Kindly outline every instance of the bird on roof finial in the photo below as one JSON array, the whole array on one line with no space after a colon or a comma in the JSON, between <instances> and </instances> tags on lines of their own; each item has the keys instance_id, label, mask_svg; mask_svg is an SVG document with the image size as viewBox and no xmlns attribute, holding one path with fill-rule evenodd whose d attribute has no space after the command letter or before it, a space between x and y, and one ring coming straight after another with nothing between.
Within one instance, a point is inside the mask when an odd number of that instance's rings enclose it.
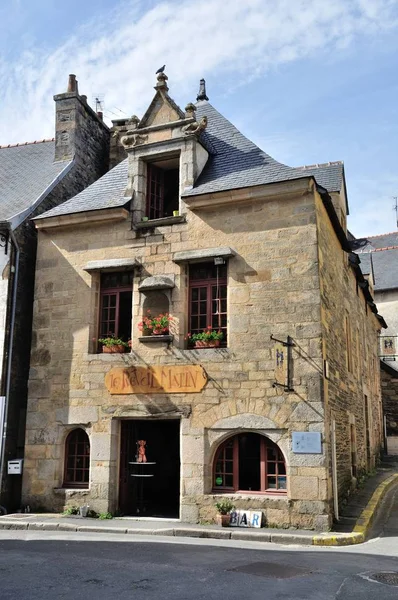
<instances>
[{"instance_id":1,"label":"bird on roof finial","mask_svg":"<svg viewBox=\"0 0 398 600\"><path fill-rule=\"evenodd\" d=\"M165 68L166 65L163 65L162 67L157 70L155 74L159 74L164 72Z\"/></svg>"}]
</instances>

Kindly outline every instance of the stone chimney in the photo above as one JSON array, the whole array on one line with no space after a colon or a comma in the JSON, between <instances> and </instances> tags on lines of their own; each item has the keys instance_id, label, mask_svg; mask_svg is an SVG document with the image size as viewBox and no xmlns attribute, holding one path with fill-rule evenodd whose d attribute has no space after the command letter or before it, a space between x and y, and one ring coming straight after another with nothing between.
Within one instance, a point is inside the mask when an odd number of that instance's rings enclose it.
<instances>
[{"instance_id":1,"label":"stone chimney","mask_svg":"<svg viewBox=\"0 0 398 600\"><path fill-rule=\"evenodd\" d=\"M70 74L66 92L54 96L56 108L55 137L55 161L75 160L89 169L96 172L98 177L107 171L109 167L109 147L110 131L99 115L88 105L86 96L79 95L78 82L74 74Z\"/></svg>"}]
</instances>

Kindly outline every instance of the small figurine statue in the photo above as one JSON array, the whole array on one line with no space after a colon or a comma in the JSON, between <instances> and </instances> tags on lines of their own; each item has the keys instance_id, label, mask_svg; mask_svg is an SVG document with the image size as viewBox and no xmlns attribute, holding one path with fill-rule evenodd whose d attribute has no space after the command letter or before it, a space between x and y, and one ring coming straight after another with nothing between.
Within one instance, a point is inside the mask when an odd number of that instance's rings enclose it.
<instances>
[{"instance_id":1,"label":"small figurine statue","mask_svg":"<svg viewBox=\"0 0 398 600\"><path fill-rule=\"evenodd\" d=\"M141 463L145 463L147 462L147 458L145 452L146 441L144 440L139 440L136 442L137 446L137 462Z\"/></svg>"}]
</instances>

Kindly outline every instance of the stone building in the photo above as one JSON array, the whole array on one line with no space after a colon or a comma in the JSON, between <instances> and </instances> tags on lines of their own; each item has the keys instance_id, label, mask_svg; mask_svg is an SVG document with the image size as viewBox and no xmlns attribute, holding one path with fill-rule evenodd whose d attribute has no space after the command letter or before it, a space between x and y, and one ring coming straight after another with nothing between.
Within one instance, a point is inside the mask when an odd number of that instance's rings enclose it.
<instances>
[{"instance_id":1,"label":"stone building","mask_svg":"<svg viewBox=\"0 0 398 600\"><path fill-rule=\"evenodd\" d=\"M352 247L359 255L361 262L361 269L370 282L374 289L375 301L385 317L388 327L382 334L380 338L380 351L381 383L383 408L386 419L387 448L389 454L398 454L398 231L390 233L352 240Z\"/></svg>"},{"instance_id":2,"label":"stone building","mask_svg":"<svg viewBox=\"0 0 398 600\"><path fill-rule=\"evenodd\" d=\"M37 233L31 219L70 198L107 171L109 158L109 130L100 117L87 104L86 97L79 95L75 75L70 75L67 93L55 95L55 138L28 143L0 146L0 268L2 276L0 282L0 361L1 365L0 432L0 503L10 510L20 507L21 475L7 475L7 463L9 459L23 458L23 452L30 353Z\"/></svg>"},{"instance_id":3,"label":"stone building","mask_svg":"<svg viewBox=\"0 0 398 600\"><path fill-rule=\"evenodd\" d=\"M237 508L262 509L267 525L328 529L339 502L355 484L356 477L374 466L381 446L381 408L379 371L377 367L377 335L384 323L346 237L347 204L343 165L336 163L297 168L282 165L251 142L208 102L203 79L196 104L189 103L183 112L168 95L167 75L159 74L155 95L143 117L114 123L111 146L113 169L71 200L34 219L39 238L37 262L23 494L23 503L56 511L72 505L88 504L93 510L136 515L175 517L190 522L212 520L217 499L230 497ZM150 309L151 317L171 313L172 321L157 334L138 327ZM126 353L105 353L99 341L111 334L131 342ZM219 348L193 342L208 327L223 334Z\"/></svg>"}]
</instances>

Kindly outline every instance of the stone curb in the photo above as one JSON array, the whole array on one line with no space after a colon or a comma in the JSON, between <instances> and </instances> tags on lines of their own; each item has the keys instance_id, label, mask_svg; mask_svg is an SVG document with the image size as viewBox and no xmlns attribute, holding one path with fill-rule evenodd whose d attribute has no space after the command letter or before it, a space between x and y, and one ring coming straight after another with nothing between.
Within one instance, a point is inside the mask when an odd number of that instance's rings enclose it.
<instances>
[{"instance_id":1,"label":"stone curb","mask_svg":"<svg viewBox=\"0 0 398 600\"><path fill-rule=\"evenodd\" d=\"M269 532L265 529L256 531L239 530L234 528L222 529L194 528L186 528L182 527L149 529L143 528L114 528L110 526L90 525L75 525L68 523L55 523L35 521L23 522L16 520L0 520L0 530L60 531L79 532L85 533L89 532L115 534L180 537L216 539L225 539L247 541L268 542L280 544L310 545L323 546L342 546L358 544L364 542L368 534L379 506L386 493L398 480L398 473L389 477L377 487L367 505L356 522L352 532L348 533L332 533L319 534L314 536L291 533L278 533Z\"/></svg>"},{"instance_id":2,"label":"stone curb","mask_svg":"<svg viewBox=\"0 0 398 600\"><path fill-rule=\"evenodd\" d=\"M225 539L245 541L270 542L282 544L301 544L312 545L312 535L307 536L291 533L268 533L266 529L253 532L242 530L236 530L232 528L220 529L184 528L184 527L152 529L140 528L113 528L109 526L91 525L75 525L67 523L32 522L23 522L15 520L0 520L0 530L58 531L78 532L87 533L91 532L97 533L157 536L180 537L186 537L208 539Z\"/></svg>"},{"instance_id":3,"label":"stone curb","mask_svg":"<svg viewBox=\"0 0 398 600\"><path fill-rule=\"evenodd\" d=\"M323 546L341 546L359 544L365 541L373 523L376 514L382 500L387 492L394 484L398 482L398 472L385 480L379 485L373 493L368 503L357 520L352 532L345 534L337 535L332 533L328 534L314 536L312 539L312 545Z\"/></svg>"}]
</instances>

